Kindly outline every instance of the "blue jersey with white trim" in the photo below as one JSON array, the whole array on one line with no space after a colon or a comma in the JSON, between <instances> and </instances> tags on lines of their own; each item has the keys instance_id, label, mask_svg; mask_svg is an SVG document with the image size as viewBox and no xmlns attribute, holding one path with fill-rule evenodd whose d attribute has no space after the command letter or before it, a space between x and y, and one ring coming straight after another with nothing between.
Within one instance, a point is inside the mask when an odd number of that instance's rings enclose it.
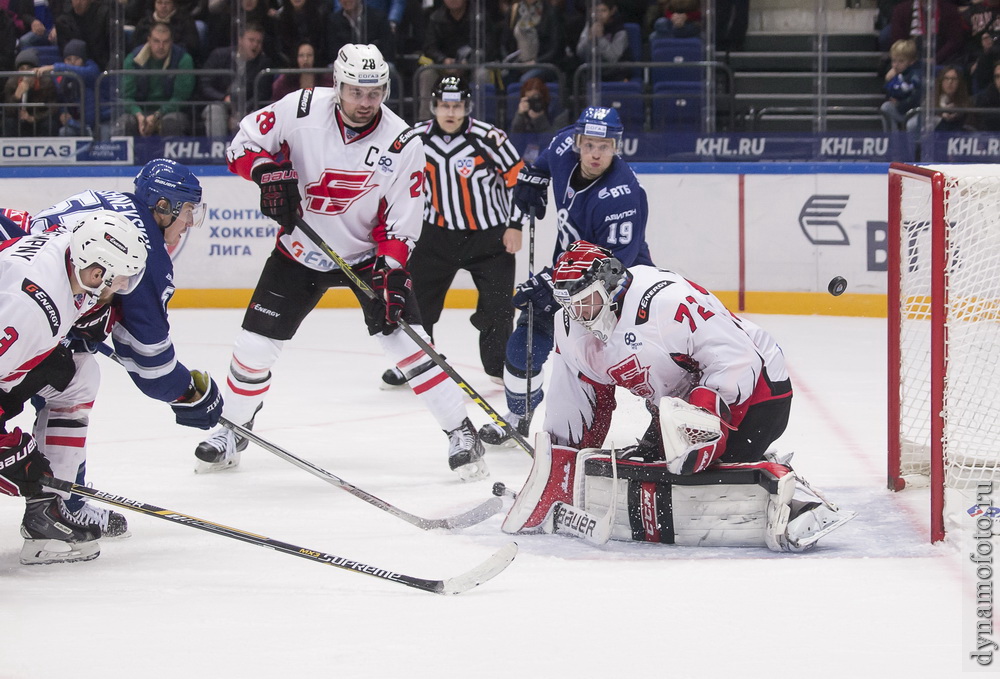
<instances>
[{"instance_id":1,"label":"blue jersey with white trim","mask_svg":"<svg viewBox=\"0 0 1000 679\"><path fill-rule=\"evenodd\" d=\"M30 228L33 233L64 225L71 228L87 215L97 210L111 210L123 214L146 234L149 249L145 273L138 286L129 295L118 295L116 299L121 309L121 316L111 333L115 350L133 381L145 395L158 400L169 402L181 397L188 389L191 379L189 371L176 357L170 334L167 306L174 292L172 263L161 232L151 211L130 194L113 191L86 191L74 195L35 215Z\"/></svg>"},{"instance_id":2,"label":"blue jersey with white trim","mask_svg":"<svg viewBox=\"0 0 1000 679\"><path fill-rule=\"evenodd\" d=\"M580 190L574 190L570 184L579 163L579 156L573 149L574 126L558 131L547 148L535 159L534 168L550 173L559 230L554 251L553 262L573 241L584 240L608 249L626 266L653 264L645 238L648 209L646 194L631 167L620 156L615 156L609 168L603 175Z\"/></svg>"}]
</instances>

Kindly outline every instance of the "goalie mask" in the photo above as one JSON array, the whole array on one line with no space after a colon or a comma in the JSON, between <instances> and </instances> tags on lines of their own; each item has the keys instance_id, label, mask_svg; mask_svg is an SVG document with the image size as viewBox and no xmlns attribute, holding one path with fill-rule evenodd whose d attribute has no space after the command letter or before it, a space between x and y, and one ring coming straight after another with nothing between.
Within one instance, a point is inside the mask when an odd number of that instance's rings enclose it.
<instances>
[{"instance_id":1,"label":"goalie mask","mask_svg":"<svg viewBox=\"0 0 1000 679\"><path fill-rule=\"evenodd\" d=\"M120 294L127 294L134 290L144 274L148 246L146 237L135 224L121 214L105 209L86 216L73 230L70 243L70 258L77 283L91 294L99 295L117 283L119 287L114 291ZM101 286L94 288L84 285L79 272L94 264L104 268Z\"/></svg>"},{"instance_id":2,"label":"goalie mask","mask_svg":"<svg viewBox=\"0 0 1000 679\"><path fill-rule=\"evenodd\" d=\"M628 277L628 273L622 263L607 250L584 241L576 241L559 257L553 271L553 297L565 309L572 320L584 326L603 342L607 342L618 320L619 301L615 299Z\"/></svg>"}]
</instances>

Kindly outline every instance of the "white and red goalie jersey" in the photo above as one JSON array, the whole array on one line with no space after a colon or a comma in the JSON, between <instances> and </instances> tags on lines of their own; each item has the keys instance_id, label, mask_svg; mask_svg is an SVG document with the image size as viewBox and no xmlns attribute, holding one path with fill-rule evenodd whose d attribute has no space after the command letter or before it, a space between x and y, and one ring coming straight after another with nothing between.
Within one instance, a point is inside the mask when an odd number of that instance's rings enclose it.
<instances>
[{"instance_id":1,"label":"white and red goalie jersey","mask_svg":"<svg viewBox=\"0 0 1000 679\"><path fill-rule=\"evenodd\" d=\"M78 318L96 304L97 298L88 294L74 295L70 285L71 272L67 257L71 234L67 232L47 232L41 234L29 235L0 243L0 389L8 391L21 382L26 374L46 357L68 333Z\"/></svg>"},{"instance_id":2,"label":"white and red goalie jersey","mask_svg":"<svg viewBox=\"0 0 1000 679\"><path fill-rule=\"evenodd\" d=\"M790 383L781 349L768 333L753 323L732 314L714 294L675 273L649 266L635 266L628 269L632 279L618 299L619 319L606 344L581 324L571 321L564 310L556 317L555 346L544 427L555 443L582 448L602 446L615 405L614 387L620 386L655 405L664 397L686 398L693 388L700 385L716 391L731 409L730 426L737 428L751 405L790 394Z\"/></svg>"},{"instance_id":3,"label":"white and red goalie jersey","mask_svg":"<svg viewBox=\"0 0 1000 679\"><path fill-rule=\"evenodd\" d=\"M338 109L336 91L329 87L295 91L278 101L245 117L227 151L229 170L249 180L255 165L284 157L298 173L303 220L312 227L327 245L351 265L376 255L390 256L404 266L422 227L424 166L423 146L419 138L398 138L409 126L383 104L375 122L360 134L345 126ZM298 229L279 234L278 247L307 268L322 271L336 268L332 261Z\"/></svg>"}]
</instances>

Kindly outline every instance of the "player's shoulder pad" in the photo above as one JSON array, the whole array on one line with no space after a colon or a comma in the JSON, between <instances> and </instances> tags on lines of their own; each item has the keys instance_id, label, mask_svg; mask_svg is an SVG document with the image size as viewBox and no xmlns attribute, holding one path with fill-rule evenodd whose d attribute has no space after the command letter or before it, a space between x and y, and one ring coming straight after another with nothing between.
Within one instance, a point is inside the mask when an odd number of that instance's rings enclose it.
<instances>
[{"instance_id":1,"label":"player's shoulder pad","mask_svg":"<svg viewBox=\"0 0 1000 679\"><path fill-rule=\"evenodd\" d=\"M659 280L643 292L640 297L636 312L635 325L642 325L649 321L650 314L649 310L655 296L667 288L674 283L674 281L664 280Z\"/></svg>"},{"instance_id":2,"label":"player's shoulder pad","mask_svg":"<svg viewBox=\"0 0 1000 679\"><path fill-rule=\"evenodd\" d=\"M391 144L389 148L389 152L394 153L401 153L405 147L416 139L421 138L427 131L428 127L428 123L420 123L401 132Z\"/></svg>"},{"instance_id":3,"label":"player's shoulder pad","mask_svg":"<svg viewBox=\"0 0 1000 679\"><path fill-rule=\"evenodd\" d=\"M562 156L566 153L572 151L574 132L575 126L571 125L561 129L555 133L547 149L550 150L558 156Z\"/></svg>"},{"instance_id":4,"label":"player's shoulder pad","mask_svg":"<svg viewBox=\"0 0 1000 679\"><path fill-rule=\"evenodd\" d=\"M470 118L470 124L468 127L468 133L475 136L490 147L496 149L507 140L507 135L504 130L491 124L474 118Z\"/></svg>"}]
</instances>

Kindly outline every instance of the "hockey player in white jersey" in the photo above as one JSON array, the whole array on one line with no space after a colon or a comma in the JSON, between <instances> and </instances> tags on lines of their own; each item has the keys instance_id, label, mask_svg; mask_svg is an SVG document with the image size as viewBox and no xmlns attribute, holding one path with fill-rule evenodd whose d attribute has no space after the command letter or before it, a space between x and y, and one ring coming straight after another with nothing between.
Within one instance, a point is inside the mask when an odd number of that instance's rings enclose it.
<instances>
[{"instance_id":1,"label":"hockey player in white jersey","mask_svg":"<svg viewBox=\"0 0 1000 679\"><path fill-rule=\"evenodd\" d=\"M244 118L227 152L230 170L261 186L261 211L282 225L277 244L263 270L234 346L223 412L228 420L249 426L262 404L271 381L271 370L282 348L328 288L349 286L348 278L296 224L299 216L378 293L373 303L356 290L370 334L377 337L385 353L409 379L409 384L449 437L449 465L464 481L488 476L482 445L465 411L461 389L397 326L401 317L424 337L406 264L422 225L425 158L419 139L408 139L406 123L383 105L389 94L389 69L375 45L346 45L341 49L333 65L335 87L300 90ZM247 442L221 427L197 447L198 471L213 471L235 466Z\"/></svg>"},{"instance_id":2,"label":"hockey player in white jersey","mask_svg":"<svg viewBox=\"0 0 1000 679\"><path fill-rule=\"evenodd\" d=\"M61 343L73 326L86 313L115 294L129 294L144 275L148 245L142 232L129 220L115 212L101 210L89 215L74 228L22 236L0 244L0 449L0 493L25 496L27 505L21 529L25 542L19 559L26 565L90 560L98 556L101 530L71 513L59 495L44 491L38 480L45 474L76 483L78 464L53 457L51 465L43 455L47 445L46 436L33 436L16 427L7 432L7 422L19 414L30 398L37 395L45 399L48 410L64 418L94 402L100 380L96 360L90 353L70 354Z\"/></svg>"},{"instance_id":3,"label":"hockey player in white jersey","mask_svg":"<svg viewBox=\"0 0 1000 679\"><path fill-rule=\"evenodd\" d=\"M650 266L625 267L609 251L580 240L559 257L553 272L554 297L563 309L556 318L555 345L549 403L532 473L503 526L509 532L580 525L572 507L587 510L610 508L618 538L688 544L765 544L773 549L801 551L814 545L816 540L854 516L831 505L804 485L787 466L764 459L770 445L782 434L788 422L792 389L781 348L764 329L729 312L711 292L675 273ZM646 400L654 420L638 445L622 451L623 481L611 480L608 451L593 451L604 443L615 407L615 387L621 387ZM743 486L750 506L729 506L729 486ZM621 483L620 506L607 500ZM725 520L739 513L741 521Z\"/></svg>"}]
</instances>

